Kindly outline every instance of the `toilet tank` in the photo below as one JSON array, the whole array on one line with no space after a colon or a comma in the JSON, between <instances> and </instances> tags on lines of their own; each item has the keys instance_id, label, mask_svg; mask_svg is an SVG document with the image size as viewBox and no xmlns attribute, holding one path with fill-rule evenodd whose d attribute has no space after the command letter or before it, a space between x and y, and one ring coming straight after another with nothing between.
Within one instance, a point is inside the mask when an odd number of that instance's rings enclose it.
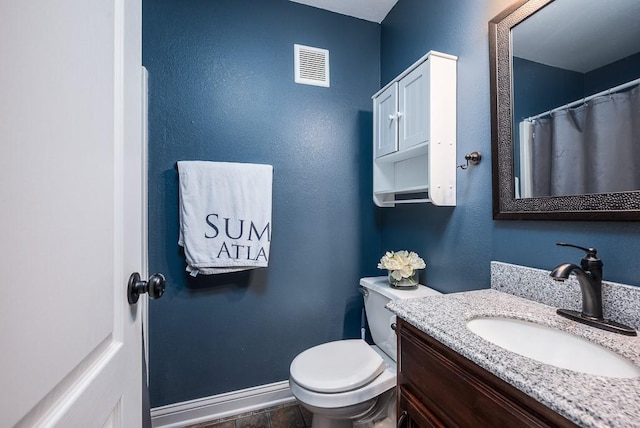
<instances>
[{"instance_id":1,"label":"toilet tank","mask_svg":"<svg viewBox=\"0 0 640 428\"><path fill-rule=\"evenodd\" d=\"M395 321L395 316L392 312L385 308L386 304L393 300L417 298L428 296L439 295L442 293L420 284L417 289L409 290L403 290L390 287L387 277L370 277L368 278L361 278L360 285L366 290L364 293L364 303L365 311L370 331L374 342L383 352L396 361L397 351L396 335L391 326Z\"/></svg>"}]
</instances>

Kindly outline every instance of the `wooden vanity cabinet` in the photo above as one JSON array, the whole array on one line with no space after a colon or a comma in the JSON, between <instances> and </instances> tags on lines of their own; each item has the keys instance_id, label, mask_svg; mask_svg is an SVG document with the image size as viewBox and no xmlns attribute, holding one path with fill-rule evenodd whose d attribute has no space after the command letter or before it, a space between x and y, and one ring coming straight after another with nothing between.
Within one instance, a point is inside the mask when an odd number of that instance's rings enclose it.
<instances>
[{"instance_id":1,"label":"wooden vanity cabinet","mask_svg":"<svg viewBox=\"0 0 640 428\"><path fill-rule=\"evenodd\" d=\"M398 343L398 415L399 427L471 427L475 428L488 427L577 427L573 423L527 395L398 317L397 325Z\"/></svg>"}]
</instances>

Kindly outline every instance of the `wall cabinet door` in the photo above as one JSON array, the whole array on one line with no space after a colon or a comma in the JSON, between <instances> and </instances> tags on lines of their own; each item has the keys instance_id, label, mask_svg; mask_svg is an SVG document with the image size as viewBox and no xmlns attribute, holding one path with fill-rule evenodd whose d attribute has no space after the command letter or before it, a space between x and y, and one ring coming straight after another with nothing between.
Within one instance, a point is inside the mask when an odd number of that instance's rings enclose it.
<instances>
[{"instance_id":1,"label":"wall cabinet door","mask_svg":"<svg viewBox=\"0 0 640 428\"><path fill-rule=\"evenodd\" d=\"M398 129L397 125L398 117L398 107L397 84L393 84L378 96L374 100L374 139L375 143L374 150L374 157L377 158L394 152L398 150Z\"/></svg>"},{"instance_id":2,"label":"wall cabinet door","mask_svg":"<svg viewBox=\"0 0 640 428\"><path fill-rule=\"evenodd\" d=\"M375 154L376 158L428 141L429 135L429 67L427 61L400 80L389 87L374 99L375 121Z\"/></svg>"},{"instance_id":3,"label":"wall cabinet door","mask_svg":"<svg viewBox=\"0 0 640 428\"><path fill-rule=\"evenodd\" d=\"M430 105L429 100L429 86L430 82L429 73L429 62L426 61L399 81L398 85L399 101L398 115L399 137L399 150L403 150L421 143L427 142L429 138L429 109Z\"/></svg>"}]
</instances>

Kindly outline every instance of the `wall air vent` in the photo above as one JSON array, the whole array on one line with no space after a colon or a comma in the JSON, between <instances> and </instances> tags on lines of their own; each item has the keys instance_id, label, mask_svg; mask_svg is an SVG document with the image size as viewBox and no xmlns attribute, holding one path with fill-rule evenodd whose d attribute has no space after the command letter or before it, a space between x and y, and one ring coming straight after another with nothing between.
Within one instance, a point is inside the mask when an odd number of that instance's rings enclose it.
<instances>
[{"instance_id":1,"label":"wall air vent","mask_svg":"<svg viewBox=\"0 0 640 428\"><path fill-rule=\"evenodd\" d=\"M326 87L330 87L329 58L329 51L325 49L316 48L302 45L294 44L295 83Z\"/></svg>"}]
</instances>

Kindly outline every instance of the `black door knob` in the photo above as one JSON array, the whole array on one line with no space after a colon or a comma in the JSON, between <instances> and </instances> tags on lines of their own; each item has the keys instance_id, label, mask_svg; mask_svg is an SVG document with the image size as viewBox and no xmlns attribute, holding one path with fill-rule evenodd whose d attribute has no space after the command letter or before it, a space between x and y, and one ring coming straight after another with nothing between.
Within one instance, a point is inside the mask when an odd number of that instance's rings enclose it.
<instances>
[{"instance_id":1,"label":"black door knob","mask_svg":"<svg viewBox=\"0 0 640 428\"><path fill-rule=\"evenodd\" d=\"M161 297L165 290L166 282L165 278L162 274L158 273L151 275L147 281L142 281L138 272L131 273L128 283L127 294L128 301L131 305L137 303L140 295L148 292L150 298L157 299Z\"/></svg>"}]
</instances>

